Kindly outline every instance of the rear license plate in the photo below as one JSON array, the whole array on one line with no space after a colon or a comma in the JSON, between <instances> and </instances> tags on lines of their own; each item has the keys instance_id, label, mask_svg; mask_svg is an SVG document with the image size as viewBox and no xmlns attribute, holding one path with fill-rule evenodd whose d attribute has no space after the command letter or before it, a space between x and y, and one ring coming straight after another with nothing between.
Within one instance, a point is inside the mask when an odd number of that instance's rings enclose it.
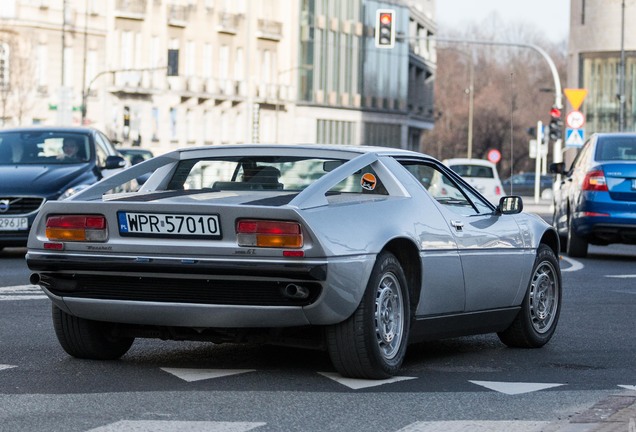
<instances>
[{"instance_id":1,"label":"rear license plate","mask_svg":"<svg viewBox=\"0 0 636 432\"><path fill-rule=\"evenodd\" d=\"M18 218L0 217L0 231L7 231L24 230L28 230L28 218Z\"/></svg>"},{"instance_id":2,"label":"rear license plate","mask_svg":"<svg viewBox=\"0 0 636 432\"><path fill-rule=\"evenodd\" d=\"M155 237L179 237L196 238L217 239L221 238L219 215L172 214L152 213L118 212L119 231L121 235Z\"/></svg>"}]
</instances>

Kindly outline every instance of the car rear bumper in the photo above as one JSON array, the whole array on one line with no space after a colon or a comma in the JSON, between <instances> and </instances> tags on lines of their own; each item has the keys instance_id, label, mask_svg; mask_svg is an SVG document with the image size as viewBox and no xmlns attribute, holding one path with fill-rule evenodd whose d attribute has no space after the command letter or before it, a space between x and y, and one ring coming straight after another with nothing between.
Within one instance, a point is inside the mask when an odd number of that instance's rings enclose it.
<instances>
[{"instance_id":1,"label":"car rear bumper","mask_svg":"<svg viewBox=\"0 0 636 432\"><path fill-rule=\"evenodd\" d=\"M213 328L282 327L332 324L342 321L352 314L361 300L374 260L373 256L364 256L305 261L265 260L253 261L189 260L192 264L186 265L175 259L159 259L155 262L134 262L127 258L105 257L88 257L42 253L29 251L27 258L28 267L37 272L32 277L32 283L38 284L56 305L71 315L93 320L144 325Z\"/></svg>"}]
</instances>

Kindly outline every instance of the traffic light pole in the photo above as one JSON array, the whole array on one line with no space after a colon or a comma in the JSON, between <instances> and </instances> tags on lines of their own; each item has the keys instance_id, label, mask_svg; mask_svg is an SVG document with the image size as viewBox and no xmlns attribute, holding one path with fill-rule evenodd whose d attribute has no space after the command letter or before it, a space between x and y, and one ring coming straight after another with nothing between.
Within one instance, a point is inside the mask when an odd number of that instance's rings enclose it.
<instances>
[{"instance_id":1,"label":"traffic light pole","mask_svg":"<svg viewBox=\"0 0 636 432\"><path fill-rule=\"evenodd\" d=\"M425 36L425 37L412 38L417 40L424 39L428 40L432 39L439 42L455 43L479 45L503 46L532 49L539 53L545 60L548 64L554 81L555 93L554 107L560 110L563 108L562 97L562 91L561 82L555 64L547 52L538 46L533 44L514 43L490 41L470 40L449 38L445 38ZM553 159L554 162L562 162L563 158L562 145L562 139L557 139L554 144Z\"/></svg>"}]
</instances>

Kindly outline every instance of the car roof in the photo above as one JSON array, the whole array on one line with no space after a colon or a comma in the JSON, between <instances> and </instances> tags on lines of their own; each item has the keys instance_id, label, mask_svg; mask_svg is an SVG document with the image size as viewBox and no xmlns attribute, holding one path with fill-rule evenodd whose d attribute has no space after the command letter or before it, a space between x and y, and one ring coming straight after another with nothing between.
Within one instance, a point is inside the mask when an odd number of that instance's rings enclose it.
<instances>
[{"instance_id":1,"label":"car roof","mask_svg":"<svg viewBox=\"0 0 636 432\"><path fill-rule=\"evenodd\" d=\"M70 132L90 134L97 132L97 129L92 128L88 127L70 126L43 126L38 125L34 126L28 126L9 128L4 129L0 130L0 133L13 132L35 132L33 131L42 132L53 132L66 133Z\"/></svg>"},{"instance_id":2,"label":"car roof","mask_svg":"<svg viewBox=\"0 0 636 432\"><path fill-rule=\"evenodd\" d=\"M175 149L182 153L194 152L213 149L216 150L239 150L243 152L246 150L260 150L265 149L272 150L295 149L301 149L317 151L324 151L339 152L351 154L355 154L376 153L380 155L407 156L425 156L431 158L431 156L414 151L389 147L373 146L357 146L330 144L227 144L229 145L201 146Z\"/></svg>"},{"instance_id":3,"label":"car roof","mask_svg":"<svg viewBox=\"0 0 636 432\"><path fill-rule=\"evenodd\" d=\"M487 160L482 159L462 158L452 158L450 159L446 159L442 162L447 165L456 164L466 164L479 165L491 167L496 167L495 164Z\"/></svg>"}]
</instances>

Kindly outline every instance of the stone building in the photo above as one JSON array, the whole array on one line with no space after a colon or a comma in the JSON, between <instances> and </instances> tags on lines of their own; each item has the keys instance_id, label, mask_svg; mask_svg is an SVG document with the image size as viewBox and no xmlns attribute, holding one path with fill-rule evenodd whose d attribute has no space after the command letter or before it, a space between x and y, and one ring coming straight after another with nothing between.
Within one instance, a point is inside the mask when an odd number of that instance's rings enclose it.
<instances>
[{"instance_id":1,"label":"stone building","mask_svg":"<svg viewBox=\"0 0 636 432\"><path fill-rule=\"evenodd\" d=\"M26 124L94 125L115 140L128 144L138 144L160 153L176 147L254 142L304 142L381 145L418 149L421 135L433 127L433 84L436 62L434 45L425 37L435 35L434 0L386 1L373 0L2 0L0 19L0 123L5 125ZM376 12L380 7L395 10L397 39L394 49L377 48L374 43Z\"/></svg>"}]
</instances>

